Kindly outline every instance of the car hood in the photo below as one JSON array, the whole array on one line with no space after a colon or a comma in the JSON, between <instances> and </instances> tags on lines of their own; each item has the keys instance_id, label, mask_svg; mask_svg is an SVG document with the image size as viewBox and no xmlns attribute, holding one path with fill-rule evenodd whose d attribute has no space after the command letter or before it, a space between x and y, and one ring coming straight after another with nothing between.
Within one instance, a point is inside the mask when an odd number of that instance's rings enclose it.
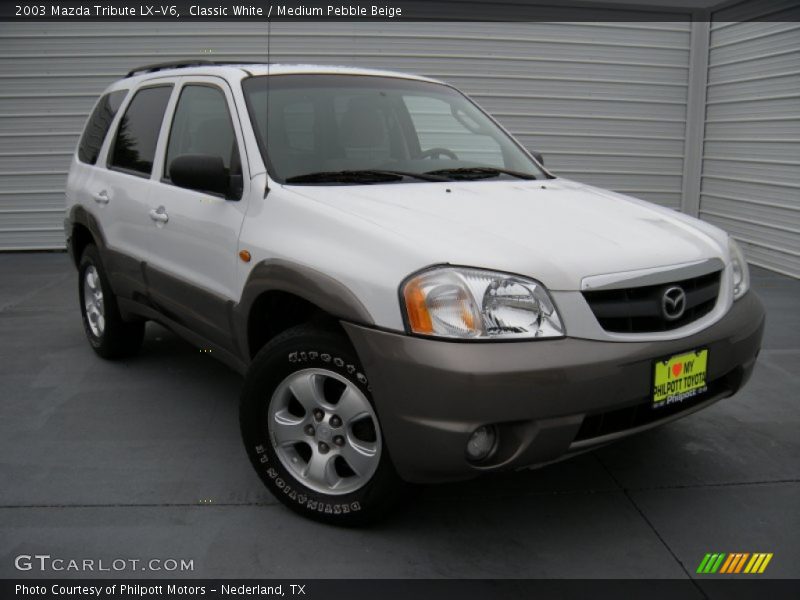
<instances>
[{"instance_id":1,"label":"car hood","mask_svg":"<svg viewBox=\"0 0 800 600\"><path fill-rule=\"evenodd\" d=\"M488 181L362 185L358 186L290 186L291 191L345 213L363 226L378 227L387 234L404 238L419 267L445 263L492 269L534 277L553 290L578 290L584 277L687 263L714 257L722 258L726 242L724 233L712 226L672 210L632 198L564 179L529 181Z\"/></svg>"}]
</instances>

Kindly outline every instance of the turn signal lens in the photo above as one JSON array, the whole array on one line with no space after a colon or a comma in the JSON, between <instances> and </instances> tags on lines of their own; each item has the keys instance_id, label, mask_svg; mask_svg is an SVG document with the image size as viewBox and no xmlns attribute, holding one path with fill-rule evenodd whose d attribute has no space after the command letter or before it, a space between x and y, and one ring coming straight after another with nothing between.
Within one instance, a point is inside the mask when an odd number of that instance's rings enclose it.
<instances>
[{"instance_id":1,"label":"turn signal lens","mask_svg":"<svg viewBox=\"0 0 800 600\"><path fill-rule=\"evenodd\" d=\"M418 333L427 334L433 333L433 327L429 313L425 303L425 295L420 285L420 281L412 281L406 287L404 291L407 312L409 324L412 330Z\"/></svg>"},{"instance_id":2,"label":"turn signal lens","mask_svg":"<svg viewBox=\"0 0 800 600\"><path fill-rule=\"evenodd\" d=\"M425 271L410 278L402 288L408 327L412 333L449 338L472 339L501 339L527 337L554 337L564 335L561 320L549 295L541 284L536 281L506 274L474 269L444 267Z\"/></svg>"},{"instance_id":3,"label":"turn signal lens","mask_svg":"<svg viewBox=\"0 0 800 600\"><path fill-rule=\"evenodd\" d=\"M749 288L750 283L749 270L745 256L740 246L734 239L729 237L729 252L732 270L733 296L735 300L739 299L746 293Z\"/></svg>"}]
</instances>

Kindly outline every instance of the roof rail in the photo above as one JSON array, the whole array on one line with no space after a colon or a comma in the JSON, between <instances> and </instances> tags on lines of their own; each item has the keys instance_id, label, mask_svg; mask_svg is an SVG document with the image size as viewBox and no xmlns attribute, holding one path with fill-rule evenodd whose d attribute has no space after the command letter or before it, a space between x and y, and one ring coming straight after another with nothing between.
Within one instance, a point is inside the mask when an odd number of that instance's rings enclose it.
<instances>
[{"instance_id":1,"label":"roof rail","mask_svg":"<svg viewBox=\"0 0 800 600\"><path fill-rule=\"evenodd\" d=\"M216 64L212 61L199 59L188 59L186 60L172 61L141 66L134 69L128 72L125 77L131 77L137 74L156 72L162 70L168 69L183 68L197 66L207 66Z\"/></svg>"}]
</instances>

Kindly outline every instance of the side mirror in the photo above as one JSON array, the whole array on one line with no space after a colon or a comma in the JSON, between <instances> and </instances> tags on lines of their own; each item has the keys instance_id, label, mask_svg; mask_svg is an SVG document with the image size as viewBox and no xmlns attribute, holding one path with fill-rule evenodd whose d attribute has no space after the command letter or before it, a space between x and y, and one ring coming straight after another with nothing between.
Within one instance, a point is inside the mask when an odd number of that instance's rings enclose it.
<instances>
[{"instance_id":1,"label":"side mirror","mask_svg":"<svg viewBox=\"0 0 800 600\"><path fill-rule=\"evenodd\" d=\"M177 186L198 191L221 194L227 196L230 188L230 177L221 157L212 155L182 155L175 158L169 165L169 176L172 182Z\"/></svg>"},{"instance_id":2,"label":"side mirror","mask_svg":"<svg viewBox=\"0 0 800 600\"><path fill-rule=\"evenodd\" d=\"M529 152L542 166L544 165L544 161L543 156L540 152L531 150L529 150Z\"/></svg>"}]
</instances>

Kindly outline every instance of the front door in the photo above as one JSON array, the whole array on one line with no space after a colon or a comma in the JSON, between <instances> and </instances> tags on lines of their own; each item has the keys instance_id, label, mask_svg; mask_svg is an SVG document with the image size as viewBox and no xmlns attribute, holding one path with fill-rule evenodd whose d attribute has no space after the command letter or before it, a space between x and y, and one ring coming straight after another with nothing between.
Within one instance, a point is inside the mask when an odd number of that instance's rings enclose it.
<instances>
[{"instance_id":1,"label":"front door","mask_svg":"<svg viewBox=\"0 0 800 600\"><path fill-rule=\"evenodd\" d=\"M161 173L151 192L150 203L163 220L155 226L151 255L147 268L150 297L166 315L212 342L230 350L235 350L229 312L237 298L237 265L238 239L245 213L249 177L241 155L242 133L232 96L225 80L213 77L182 78L170 119L169 132L157 159ZM194 155L221 157L229 182L226 193L216 193L178 187L171 179L170 166L177 157Z\"/></svg>"}]
</instances>

